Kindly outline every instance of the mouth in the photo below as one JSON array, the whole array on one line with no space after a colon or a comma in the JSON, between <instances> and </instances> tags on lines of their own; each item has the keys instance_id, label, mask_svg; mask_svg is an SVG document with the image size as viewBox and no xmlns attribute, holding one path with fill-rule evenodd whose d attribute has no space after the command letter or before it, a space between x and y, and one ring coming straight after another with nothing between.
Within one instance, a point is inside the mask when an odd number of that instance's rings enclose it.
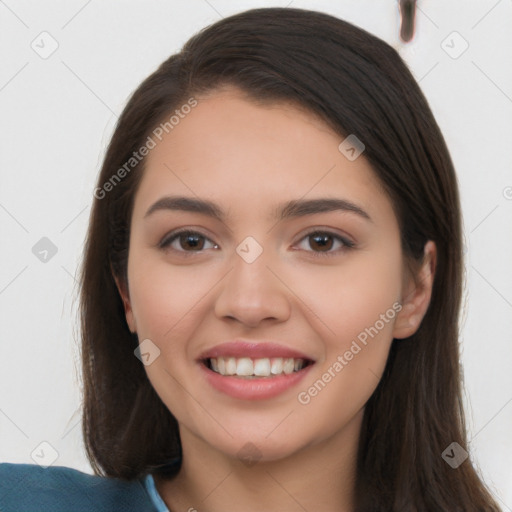
<instances>
[{"instance_id":1,"label":"mouth","mask_svg":"<svg viewBox=\"0 0 512 512\"><path fill-rule=\"evenodd\" d=\"M293 391L311 370L316 362L307 355L293 348L270 342L258 342L242 340L236 340L218 345L202 353L197 360L206 382L209 387L222 395L241 400L261 400L270 399Z\"/></svg>"},{"instance_id":2,"label":"mouth","mask_svg":"<svg viewBox=\"0 0 512 512\"><path fill-rule=\"evenodd\" d=\"M247 380L256 379L271 379L290 374L297 373L306 368L314 363L312 360L301 358L268 357L264 358L238 357L231 356L229 357L216 357L206 358L200 361L205 367L219 375L224 376L232 376Z\"/></svg>"}]
</instances>

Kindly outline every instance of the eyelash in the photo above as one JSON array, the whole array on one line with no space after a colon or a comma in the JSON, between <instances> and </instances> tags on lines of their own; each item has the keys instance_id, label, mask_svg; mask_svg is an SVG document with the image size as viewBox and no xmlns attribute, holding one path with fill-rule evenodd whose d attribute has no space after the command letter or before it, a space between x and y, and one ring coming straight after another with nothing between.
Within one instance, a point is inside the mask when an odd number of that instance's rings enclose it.
<instances>
[{"instance_id":1,"label":"eyelash","mask_svg":"<svg viewBox=\"0 0 512 512\"><path fill-rule=\"evenodd\" d=\"M355 244L351 241L333 232L329 231L320 230L313 230L305 234L300 240L300 242L314 235L326 235L333 238L343 244L343 248L333 251L331 250L327 252L317 251L305 251L310 252L316 257L325 257L336 256L342 251L350 250L355 247ZM182 253L186 257L190 257L195 254L203 252L205 250L195 251L190 251L171 249L170 246L179 236L184 234L189 235L198 235L200 237L213 243L214 242L200 232L187 229L184 229L179 231L172 233L167 237L162 240L159 244L159 248L163 250L172 250L175 252Z\"/></svg>"}]
</instances>

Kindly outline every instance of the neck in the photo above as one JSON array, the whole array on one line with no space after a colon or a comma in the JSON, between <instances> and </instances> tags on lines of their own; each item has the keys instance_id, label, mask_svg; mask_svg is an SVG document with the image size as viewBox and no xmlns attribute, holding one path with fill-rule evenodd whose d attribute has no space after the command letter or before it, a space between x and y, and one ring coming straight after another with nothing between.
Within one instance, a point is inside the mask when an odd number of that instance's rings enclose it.
<instances>
[{"instance_id":1,"label":"neck","mask_svg":"<svg viewBox=\"0 0 512 512\"><path fill-rule=\"evenodd\" d=\"M363 409L344 429L317 443L306 446L286 458L272 461L256 460L245 462L220 452L186 430L180 430L183 458L180 471L171 481L154 474L156 487L171 512L183 511L214 512L240 510L245 512L270 511L295 511L314 510L318 512L337 510L341 512L353 512L357 452Z\"/></svg>"}]
</instances>

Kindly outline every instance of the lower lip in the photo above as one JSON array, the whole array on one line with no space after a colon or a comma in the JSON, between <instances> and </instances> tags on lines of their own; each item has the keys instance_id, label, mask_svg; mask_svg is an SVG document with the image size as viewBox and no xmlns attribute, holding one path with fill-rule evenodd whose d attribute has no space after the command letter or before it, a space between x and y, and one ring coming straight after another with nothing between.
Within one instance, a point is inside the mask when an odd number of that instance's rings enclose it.
<instances>
[{"instance_id":1,"label":"lower lip","mask_svg":"<svg viewBox=\"0 0 512 512\"><path fill-rule=\"evenodd\" d=\"M314 364L311 364L299 371L288 374L283 374L278 376L247 379L242 377L230 376L223 376L210 369L202 363L200 364L209 384L219 391L238 399L247 400L260 400L272 398L277 396L296 385L305 377Z\"/></svg>"}]
</instances>

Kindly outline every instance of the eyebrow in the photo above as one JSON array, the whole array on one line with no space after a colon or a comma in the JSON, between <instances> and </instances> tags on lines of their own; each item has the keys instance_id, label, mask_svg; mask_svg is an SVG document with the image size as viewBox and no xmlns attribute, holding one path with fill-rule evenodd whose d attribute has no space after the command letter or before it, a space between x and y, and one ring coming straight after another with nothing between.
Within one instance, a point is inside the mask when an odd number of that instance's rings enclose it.
<instances>
[{"instance_id":1,"label":"eyebrow","mask_svg":"<svg viewBox=\"0 0 512 512\"><path fill-rule=\"evenodd\" d=\"M369 214L359 206L348 200L337 198L318 198L306 200L301 199L289 201L279 204L275 211L274 218L280 221L286 219L334 211L340 211L353 213L371 222L373 222ZM144 217L145 218L158 211L167 210L185 211L202 214L216 219L224 223L227 216L220 206L209 200L183 196L165 196L158 200L149 208Z\"/></svg>"}]
</instances>

